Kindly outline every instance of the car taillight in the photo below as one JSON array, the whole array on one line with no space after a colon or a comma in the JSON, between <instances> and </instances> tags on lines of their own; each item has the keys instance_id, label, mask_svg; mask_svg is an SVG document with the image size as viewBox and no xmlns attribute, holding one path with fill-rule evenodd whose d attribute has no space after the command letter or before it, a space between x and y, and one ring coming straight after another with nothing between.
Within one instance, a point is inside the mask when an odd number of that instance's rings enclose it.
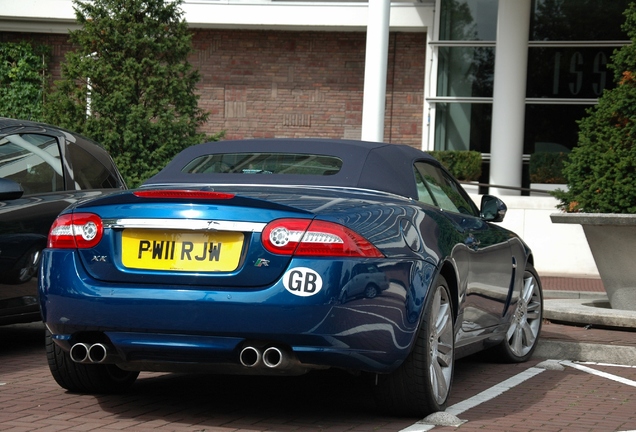
<instances>
[{"instance_id":1,"label":"car taillight","mask_svg":"<svg viewBox=\"0 0 636 432\"><path fill-rule=\"evenodd\" d=\"M98 244L102 237L103 233L103 224L101 218L95 214L87 213L70 213L59 216L54 222L49 232L47 248L91 248Z\"/></svg>"},{"instance_id":2,"label":"car taillight","mask_svg":"<svg viewBox=\"0 0 636 432\"><path fill-rule=\"evenodd\" d=\"M351 257L385 257L378 249L363 237L345 226L335 223L317 220L297 219L280 219L267 224L262 233L262 242L266 250L276 254L300 256L328 256Z\"/></svg>"},{"instance_id":3,"label":"car taillight","mask_svg":"<svg viewBox=\"0 0 636 432\"><path fill-rule=\"evenodd\" d=\"M231 193L227 193L211 191L189 190L138 190L133 192L134 196L145 198L160 198L183 199L229 199L234 198L235 195Z\"/></svg>"}]
</instances>

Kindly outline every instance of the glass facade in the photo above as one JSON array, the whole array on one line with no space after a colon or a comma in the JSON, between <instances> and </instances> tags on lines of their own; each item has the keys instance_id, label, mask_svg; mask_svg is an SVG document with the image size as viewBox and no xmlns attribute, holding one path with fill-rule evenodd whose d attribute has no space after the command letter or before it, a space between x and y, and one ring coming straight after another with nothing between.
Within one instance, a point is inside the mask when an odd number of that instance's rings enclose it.
<instances>
[{"instance_id":1,"label":"glass facade","mask_svg":"<svg viewBox=\"0 0 636 432\"><path fill-rule=\"evenodd\" d=\"M568 152L576 143L578 135L578 121L585 115L585 111L591 105L575 104L570 105L560 104L526 104L524 139L524 154L532 154L536 152Z\"/></svg>"},{"instance_id":2,"label":"glass facade","mask_svg":"<svg viewBox=\"0 0 636 432\"><path fill-rule=\"evenodd\" d=\"M624 0L533 0L530 28L530 41L623 41L627 39L626 34L622 31L621 26L624 21L623 13L630 1Z\"/></svg>"},{"instance_id":3,"label":"glass facade","mask_svg":"<svg viewBox=\"0 0 636 432\"><path fill-rule=\"evenodd\" d=\"M494 59L494 47L440 47L438 51L438 70L443 73L438 74L437 91L437 96L470 97L492 97L493 93Z\"/></svg>"},{"instance_id":4,"label":"glass facade","mask_svg":"<svg viewBox=\"0 0 636 432\"><path fill-rule=\"evenodd\" d=\"M527 98L597 98L601 96L604 89L614 88L613 73L606 68L614 49L610 47L542 47L534 48L530 47L528 54Z\"/></svg>"},{"instance_id":5,"label":"glass facade","mask_svg":"<svg viewBox=\"0 0 636 432\"><path fill-rule=\"evenodd\" d=\"M585 115L585 110L596 103L603 91L614 87L613 73L607 66L615 49L630 42L621 27L629 0L604 1L600 0L532 0L528 55L528 71L526 87L526 112L524 154L546 151L568 151L576 145L578 134L577 121ZM435 111L435 149L477 150L483 153L490 153L491 122L497 12L498 0L441 0L439 39L436 45L438 62L436 95L432 101Z\"/></svg>"},{"instance_id":6,"label":"glass facade","mask_svg":"<svg viewBox=\"0 0 636 432\"><path fill-rule=\"evenodd\" d=\"M456 41L469 41L487 40L494 41L496 37L497 11L497 0L442 0L442 7L440 13L440 21L441 19L439 40Z\"/></svg>"},{"instance_id":7,"label":"glass facade","mask_svg":"<svg viewBox=\"0 0 636 432\"><path fill-rule=\"evenodd\" d=\"M447 144L442 148L436 148L446 150L475 150L484 153L488 153L490 149L492 114L492 103L436 103L435 142Z\"/></svg>"}]
</instances>

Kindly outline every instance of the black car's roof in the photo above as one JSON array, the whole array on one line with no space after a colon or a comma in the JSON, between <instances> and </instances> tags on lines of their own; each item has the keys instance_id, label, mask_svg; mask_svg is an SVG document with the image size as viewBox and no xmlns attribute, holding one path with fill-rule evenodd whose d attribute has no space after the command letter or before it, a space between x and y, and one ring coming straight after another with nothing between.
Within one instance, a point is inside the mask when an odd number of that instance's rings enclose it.
<instances>
[{"instance_id":1,"label":"black car's roof","mask_svg":"<svg viewBox=\"0 0 636 432\"><path fill-rule=\"evenodd\" d=\"M285 139L258 139L211 142L190 147L181 152L160 172L145 182L144 186L161 184L184 183L221 184L225 183L238 184L260 184L330 186L352 187L383 191L413 198L418 197L413 172L413 162L424 159L433 160L427 153L408 146L392 144L348 140L287 138ZM229 153L255 153L264 152L306 154L336 156L342 160L342 167L338 173L329 176L288 174L282 175L248 175L233 173L189 173L183 172L184 167L198 156Z\"/></svg>"},{"instance_id":2,"label":"black car's roof","mask_svg":"<svg viewBox=\"0 0 636 432\"><path fill-rule=\"evenodd\" d=\"M40 122L2 117L0 117L0 137L14 134L35 133L45 134L69 138L69 136L76 137L80 137L85 141L102 149L105 148L100 143L74 132L61 127L56 126ZM77 144L84 145L81 142ZM76 141L73 137L71 140Z\"/></svg>"},{"instance_id":3,"label":"black car's roof","mask_svg":"<svg viewBox=\"0 0 636 432\"><path fill-rule=\"evenodd\" d=\"M0 136L4 136L12 134L28 132L39 132L41 133L51 126L40 123L20 119L16 119L0 117Z\"/></svg>"}]
</instances>

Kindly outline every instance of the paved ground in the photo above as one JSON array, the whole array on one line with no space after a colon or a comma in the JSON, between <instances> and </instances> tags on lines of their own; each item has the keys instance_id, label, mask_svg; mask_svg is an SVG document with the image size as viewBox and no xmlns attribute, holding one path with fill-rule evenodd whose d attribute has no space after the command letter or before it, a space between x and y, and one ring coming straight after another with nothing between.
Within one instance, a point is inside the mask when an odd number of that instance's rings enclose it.
<instances>
[{"instance_id":1,"label":"paved ground","mask_svg":"<svg viewBox=\"0 0 636 432\"><path fill-rule=\"evenodd\" d=\"M313 374L293 378L223 377L144 373L129 393L115 396L88 396L67 393L52 380L46 362L41 324L0 327L0 431L188 431L192 432L279 431L425 431L517 431L636 431L636 366L547 362L540 357L519 365L500 364L484 355L458 360L454 385L448 412L465 422L459 427L425 425L417 418L397 418L384 415L375 405L367 381L343 373ZM614 330L545 321L540 342L591 344L606 352L636 347L636 333L631 329ZM543 278L546 291L599 291L603 286L593 280L574 281L563 278Z\"/></svg>"}]
</instances>

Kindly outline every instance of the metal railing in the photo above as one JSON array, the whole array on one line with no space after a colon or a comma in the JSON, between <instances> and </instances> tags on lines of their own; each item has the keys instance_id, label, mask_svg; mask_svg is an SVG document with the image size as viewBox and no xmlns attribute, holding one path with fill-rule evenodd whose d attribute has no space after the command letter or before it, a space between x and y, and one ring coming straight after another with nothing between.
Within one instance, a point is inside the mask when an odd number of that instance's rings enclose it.
<instances>
[{"instance_id":1,"label":"metal railing","mask_svg":"<svg viewBox=\"0 0 636 432\"><path fill-rule=\"evenodd\" d=\"M485 187L487 191L490 188L494 188L511 190L523 192L534 193L549 195L551 191L546 190L517 187L512 186L498 185L486 183L479 183L464 181L459 181L460 184L465 185L478 186L480 189Z\"/></svg>"}]
</instances>

